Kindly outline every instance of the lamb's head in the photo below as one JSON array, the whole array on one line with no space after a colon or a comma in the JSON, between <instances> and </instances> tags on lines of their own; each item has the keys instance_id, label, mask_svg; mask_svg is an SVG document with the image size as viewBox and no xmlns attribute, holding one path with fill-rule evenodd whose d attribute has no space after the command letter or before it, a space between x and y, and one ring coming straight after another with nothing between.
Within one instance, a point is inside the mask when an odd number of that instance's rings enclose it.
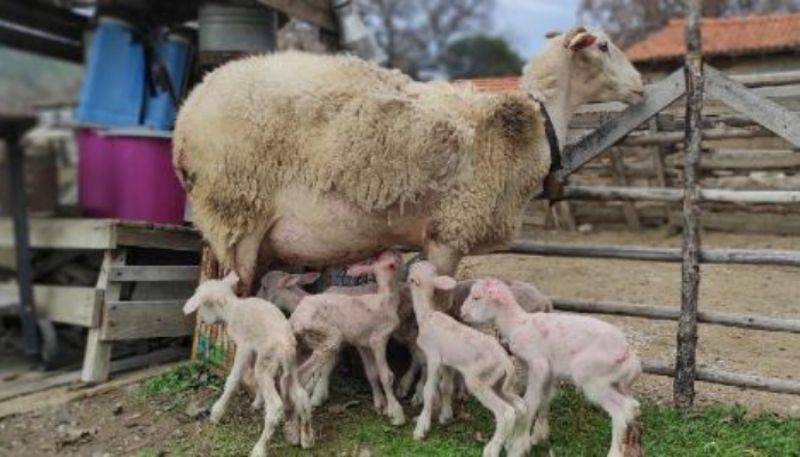
<instances>
[{"instance_id":1,"label":"lamb's head","mask_svg":"<svg viewBox=\"0 0 800 457\"><path fill-rule=\"evenodd\" d=\"M407 283L410 289L414 303L422 300L431 305L435 290L450 291L456 287L456 281L451 277L437 274L436 267L431 263L427 261L419 261L411 266L408 274Z\"/></svg>"},{"instance_id":2,"label":"lamb's head","mask_svg":"<svg viewBox=\"0 0 800 457\"><path fill-rule=\"evenodd\" d=\"M516 302L513 294L508 285L500 280L492 278L478 280L474 283L467 298L462 305L461 310L461 317L464 322L476 324L492 323L503 310L513 306Z\"/></svg>"},{"instance_id":3,"label":"lamb's head","mask_svg":"<svg viewBox=\"0 0 800 457\"><path fill-rule=\"evenodd\" d=\"M570 103L575 107L586 103L597 102L619 101L631 104L640 102L643 98L644 88L642 77L623 53L609 38L606 33L600 30L591 30L580 26L562 34L549 34L550 38L543 51L533 58L524 69L523 84L527 90L544 92L546 88L556 83L555 78L569 78ZM565 61L571 65L564 66ZM570 74L564 75L565 70Z\"/></svg>"},{"instance_id":4,"label":"lamb's head","mask_svg":"<svg viewBox=\"0 0 800 457\"><path fill-rule=\"evenodd\" d=\"M237 298L234 291L239 281L239 277L233 271L224 278L220 280L208 280L200 284L193 295L188 299L183 308L183 312L187 315L197 311L199 312L199 316L205 324L213 325L224 321L225 317L225 309L226 303Z\"/></svg>"},{"instance_id":5,"label":"lamb's head","mask_svg":"<svg viewBox=\"0 0 800 457\"><path fill-rule=\"evenodd\" d=\"M352 265L348 269L346 275L355 277L373 274L379 287L386 287L393 283L396 283L399 269L402 265L402 259L398 252L392 251L384 251L373 259Z\"/></svg>"},{"instance_id":6,"label":"lamb's head","mask_svg":"<svg viewBox=\"0 0 800 457\"><path fill-rule=\"evenodd\" d=\"M266 300L274 304L280 309L287 313L292 313L301 299L308 295L301 287L315 282L319 277L319 273L292 274L277 270L271 271L264 275L261 280L261 286L257 296Z\"/></svg>"}]
</instances>

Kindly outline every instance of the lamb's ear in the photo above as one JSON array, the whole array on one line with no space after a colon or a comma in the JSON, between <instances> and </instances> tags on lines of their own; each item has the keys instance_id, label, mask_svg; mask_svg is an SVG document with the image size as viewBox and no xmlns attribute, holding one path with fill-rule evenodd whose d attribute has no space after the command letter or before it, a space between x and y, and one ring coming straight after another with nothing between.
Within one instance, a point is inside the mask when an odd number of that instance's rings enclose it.
<instances>
[{"instance_id":1,"label":"lamb's ear","mask_svg":"<svg viewBox=\"0 0 800 457\"><path fill-rule=\"evenodd\" d=\"M551 30L546 33L545 36L546 39L551 39L561 35L561 32L557 30Z\"/></svg>"},{"instance_id":2,"label":"lamb's ear","mask_svg":"<svg viewBox=\"0 0 800 457\"><path fill-rule=\"evenodd\" d=\"M222 279L223 283L230 287L231 289L235 289L236 288L238 284L240 279L238 275L235 271L232 271Z\"/></svg>"},{"instance_id":3,"label":"lamb's ear","mask_svg":"<svg viewBox=\"0 0 800 457\"><path fill-rule=\"evenodd\" d=\"M452 290L456 287L457 283L454 278L447 276L438 276L434 278L433 283L435 288L441 290L447 291Z\"/></svg>"},{"instance_id":4,"label":"lamb's ear","mask_svg":"<svg viewBox=\"0 0 800 457\"><path fill-rule=\"evenodd\" d=\"M349 267L346 272L346 275L352 277L356 277L368 275L373 273L373 269L372 265L366 264L356 264Z\"/></svg>"},{"instance_id":5,"label":"lamb's ear","mask_svg":"<svg viewBox=\"0 0 800 457\"><path fill-rule=\"evenodd\" d=\"M276 281L275 288L289 288L297 285L300 279L300 275L291 275L287 274L287 275L281 277Z\"/></svg>"},{"instance_id":6,"label":"lamb's ear","mask_svg":"<svg viewBox=\"0 0 800 457\"><path fill-rule=\"evenodd\" d=\"M183 307L183 311L186 316L198 310L201 304L201 300L195 295L194 295L188 299Z\"/></svg>"},{"instance_id":7,"label":"lamb's ear","mask_svg":"<svg viewBox=\"0 0 800 457\"><path fill-rule=\"evenodd\" d=\"M578 32L571 38L567 44L567 48L574 52L579 51L588 47L595 43L597 39L595 35L587 31L583 30Z\"/></svg>"},{"instance_id":8,"label":"lamb's ear","mask_svg":"<svg viewBox=\"0 0 800 457\"><path fill-rule=\"evenodd\" d=\"M301 275L298 275L298 285L306 285L311 284L317 281L321 274L317 272L308 272L310 273L305 273Z\"/></svg>"}]
</instances>

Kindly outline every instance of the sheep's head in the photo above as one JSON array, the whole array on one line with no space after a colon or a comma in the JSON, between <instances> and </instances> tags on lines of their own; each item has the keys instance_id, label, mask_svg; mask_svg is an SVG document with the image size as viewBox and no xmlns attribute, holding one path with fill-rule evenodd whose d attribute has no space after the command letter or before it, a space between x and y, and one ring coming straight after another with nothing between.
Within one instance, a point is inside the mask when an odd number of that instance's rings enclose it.
<instances>
[{"instance_id":1,"label":"sheep's head","mask_svg":"<svg viewBox=\"0 0 800 457\"><path fill-rule=\"evenodd\" d=\"M502 281L497 279L490 278L476 281L473 285L467 298L462 305L460 312L462 320L465 322L475 324L481 324L494 321L500 311L512 306L515 300L513 294L507 284Z\"/></svg>"},{"instance_id":2,"label":"sheep's head","mask_svg":"<svg viewBox=\"0 0 800 457\"><path fill-rule=\"evenodd\" d=\"M548 48L526 67L526 72L537 71L537 66L543 67L540 71L551 72L559 71L545 62L549 58L551 52L566 53L572 64L570 68L572 81L571 87L573 100L578 104L597 102L619 101L631 104L642 101L644 94L644 87L641 75L630 62L625 55L610 39L603 31L577 27L563 34L549 33Z\"/></svg>"},{"instance_id":3,"label":"sheep's head","mask_svg":"<svg viewBox=\"0 0 800 457\"><path fill-rule=\"evenodd\" d=\"M350 266L347 271L347 275L355 277L368 275L373 274L378 284L387 284L397 278L398 271L402 265L402 258L396 251L384 251L375 258L359 263Z\"/></svg>"},{"instance_id":4,"label":"sheep's head","mask_svg":"<svg viewBox=\"0 0 800 457\"><path fill-rule=\"evenodd\" d=\"M314 272L301 274L292 274L281 271L270 271L261 278L261 286L257 296L261 297L274 304L286 313L291 313L303 297L307 295L301 287L315 282L319 277L319 273Z\"/></svg>"},{"instance_id":5,"label":"sheep's head","mask_svg":"<svg viewBox=\"0 0 800 457\"><path fill-rule=\"evenodd\" d=\"M424 297L429 300L432 300L435 290L449 291L455 289L457 282L451 277L442 275L438 275L434 265L427 261L419 261L411 266L409 272L407 282L413 295L420 297Z\"/></svg>"},{"instance_id":6,"label":"sheep's head","mask_svg":"<svg viewBox=\"0 0 800 457\"><path fill-rule=\"evenodd\" d=\"M235 289L239 281L239 277L233 271L224 278L220 280L208 280L200 284L193 295L188 299L183 308L183 312L187 315L197 311L203 322L210 325L216 324L224 320L224 312L225 304L230 300L236 298Z\"/></svg>"}]
</instances>

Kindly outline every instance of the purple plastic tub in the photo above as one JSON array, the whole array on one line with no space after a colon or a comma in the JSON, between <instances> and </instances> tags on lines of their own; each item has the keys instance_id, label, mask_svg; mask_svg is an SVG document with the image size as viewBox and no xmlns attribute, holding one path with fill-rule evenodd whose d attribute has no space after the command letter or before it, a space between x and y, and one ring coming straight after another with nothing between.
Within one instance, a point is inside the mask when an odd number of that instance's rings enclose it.
<instances>
[{"instance_id":1,"label":"purple plastic tub","mask_svg":"<svg viewBox=\"0 0 800 457\"><path fill-rule=\"evenodd\" d=\"M79 152L78 175L78 196L79 204L86 216L97 217L113 217L115 213L115 195L113 170L114 170L112 151L113 146L111 138L103 136L98 129L90 128L81 128L76 131L76 139Z\"/></svg>"},{"instance_id":2,"label":"purple plastic tub","mask_svg":"<svg viewBox=\"0 0 800 457\"><path fill-rule=\"evenodd\" d=\"M185 193L174 172L171 159L171 139L125 134L113 136L113 146L116 204L115 216L121 219L160 223L179 224L183 222L186 198Z\"/></svg>"}]
</instances>

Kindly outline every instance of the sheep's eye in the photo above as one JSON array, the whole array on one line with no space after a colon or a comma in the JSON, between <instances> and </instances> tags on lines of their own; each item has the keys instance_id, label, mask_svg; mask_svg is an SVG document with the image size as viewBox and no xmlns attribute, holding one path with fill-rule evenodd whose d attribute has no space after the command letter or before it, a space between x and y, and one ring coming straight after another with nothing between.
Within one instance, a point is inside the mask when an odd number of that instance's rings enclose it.
<instances>
[{"instance_id":1,"label":"sheep's eye","mask_svg":"<svg viewBox=\"0 0 800 457\"><path fill-rule=\"evenodd\" d=\"M608 43L606 42L603 42L599 43L598 47L600 50L601 51L605 53L608 53L609 51Z\"/></svg>"}]
</instances>

